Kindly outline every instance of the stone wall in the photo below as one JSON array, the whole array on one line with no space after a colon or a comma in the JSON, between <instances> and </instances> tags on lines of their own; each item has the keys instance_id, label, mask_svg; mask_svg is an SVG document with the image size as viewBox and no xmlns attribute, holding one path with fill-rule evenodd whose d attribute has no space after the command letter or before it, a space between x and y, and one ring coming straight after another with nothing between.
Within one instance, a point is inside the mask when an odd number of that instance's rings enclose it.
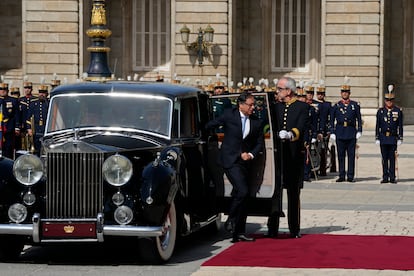
<instances>
[{"instance_id":1,"label":"stone wall","mask_svg":"<svg viewBox=\"0 0 414 276\"><path fill-rule=\"evenodd\" d=\"M23 43L24 47L23 54L23 71L34 84L38 84L43 76L48 84L55 72L62 81L66 79L70 82L75 81L79 74L79 58L80 52L79 19L80 13L78 0L23 0Z\"/></svg>"},{"instance_id":2,"label":"stone wall","mask_svg":"<svg viewBox=\"0 0 414 276\"><path fill-rule=\"evenodd\" d=\"M382 45L381 20L381 0L360 0L355 1L325 0L323 5L322 42L322 69L327 88L327 96L338 101L340 94L340 87L344 80L344 76L350 77L351 92L351 98L360 102L364 116L365 127L372 128L375 121L372 117L373 111L368 109L375 109L379 106L380 102L379 92L382 87L382 71L381 62L382 54L381 49Z\"/></svg>"}]
</instances>

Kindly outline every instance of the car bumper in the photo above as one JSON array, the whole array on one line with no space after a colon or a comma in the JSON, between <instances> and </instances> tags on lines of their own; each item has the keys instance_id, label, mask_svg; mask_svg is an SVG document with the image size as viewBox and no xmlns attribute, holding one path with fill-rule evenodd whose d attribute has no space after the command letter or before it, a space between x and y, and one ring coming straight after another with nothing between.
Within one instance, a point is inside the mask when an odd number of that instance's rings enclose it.
<instances>
[{"instance_id":1,"label":"car bumper","mask_svg":"<svg viewBox=\"0 0 414 276\"><path fill-rule=\"evenodd\" d=\"M12 234L13 235L32 236L34 243L43 242L53 242L74 241L78 242L87 241L103 242L105 236L144 237L157 237L163 235L163 227L159 226L144 226L122 225L103 225L103 216L99 215L94 223L96 223L96 234L93 238L89 237L85 238L80 237L70 238L70 236L66 235L59 238L54 238L42 239L40 234L41 230L41 222L39 214L35 214L32 219L33 223L27 224L0 224L0 235ZM58 220L58 222L64 222L64 220ZM70 224L77 224L73 223L71 220Z\"/></svg>"}]
</instances>

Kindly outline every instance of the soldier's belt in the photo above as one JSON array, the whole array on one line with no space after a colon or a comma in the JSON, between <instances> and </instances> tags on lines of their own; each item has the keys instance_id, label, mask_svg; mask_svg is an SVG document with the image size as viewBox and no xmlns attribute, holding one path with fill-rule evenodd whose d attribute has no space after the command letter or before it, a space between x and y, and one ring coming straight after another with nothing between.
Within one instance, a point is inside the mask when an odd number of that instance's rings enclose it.
<instances>
[{"instance_id":1,"label":"soldier's belt","mask_svg":"<svg viewBox=\"0 0 414 276\"><path fill-rule=\"evenodd\" d=\"M356 125L349 122L340 122L336 124L339 125L346 127L350 126L354 127Z\"/></svg>"},{"instance_id":2,"label":"soldier's belt","mask_svg":"<svg viewBox=\"0 0 414 276\"><path fill-rule=\"evenodd\" d=\"M397 134L393 132L387 131L383 133L386 137L393 136L397 136Z\"/></svg>"}]
</instances>

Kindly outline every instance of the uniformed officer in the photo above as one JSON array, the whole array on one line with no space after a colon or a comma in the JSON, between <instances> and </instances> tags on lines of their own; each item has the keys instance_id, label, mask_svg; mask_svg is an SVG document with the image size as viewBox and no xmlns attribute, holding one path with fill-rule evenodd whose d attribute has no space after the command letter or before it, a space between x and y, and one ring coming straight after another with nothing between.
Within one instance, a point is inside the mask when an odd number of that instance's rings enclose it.
<instances>
[{"instance_id":1,"label":"uniformed officer","mask_svg":"<svg viewBox=\"0 0 414 276\"><path fill-rule=\"evenodd\" d=\"M379 108L376 115L376 144L380 146L382 158L382 165L383 171L381 183L386 183L390 182L396 184L395 164L397 151L397 146L402 144L403 138L403 116L402 109L399 107L394 105L395 94L393 93L394 85L388 85L388 92L384 95L385 101L384 107Z\"/></svg>"},{"instance_id":2,"label":"uniformed officer","mask_svg":"<svg viewBox=\"0 0 414 276\"><path fill-rule=\"evenodd\" d=\"M2 109L2 119L3 139L3 143L2 147L3 151L3 155L11 159L14 159L15 143L16 136L19 136L20 132L19 121L20 123L20 114L19 110L18 99L15 98L8 95L9 91L8 84L3 82L4 83L0 83L0 98Z\"/></svg>"},{"instance_id":3,"label":"uniformed officer","mask_svg":"<svg viewBox=\"0 0 414 276\"><path fill-rule=\"evenodd\" d=\"M305 157L304 176L303 181L312 181L309 179L315 176L312 173L313 166L315 165L313 158L312 160L312 155L311 150L315 150L317 123L317 110L313 104L314 88L310 82L303 88L300 84L297 88L296 93L299 101L302 101L310 105L309 111L310 123L309 127L304 135L304 140L306 152L305 153Z\"/></svg>"},{"instance_id":4,"label":"uniformed officer","mask_svg":"<svg viewBox=\"0 0 414 276\"><path fill-rule=\"evenodd\" d=\"M32 93L33 89L33 85L32 82L25 80L23 83L24 92L23 96L19 98L19 106L21 117L21 126L20 124L21 131L20 135L21 139L22 149L25 150L29 150L28 139L26 139L27 134L26 125L26 121L31 119L29 118L28 117L28 113L30 102L36 98Z\"/></svg>"},{"instance_id":5,"label":"uniformed officer","mask_svg":"<svg viewBox=\"0 0 414 276\"><path fill-rule=\"evenodd\" d=\"M43 137L45 130L45 126L49 104L48 95L48 85L40 85L38 90L39 94L38 98L31 101L29 106L28 117L26 121L26 127L28 135L33 137L35 150L36 154L40 155L41 143L39 139ZM32 127L32 120L34 124ZM34 134L32 128L34 128ZM33 117L33 121L31 118Z\"/></svg>"},{"instance_id":6,"label":"uniformed officer","mask_svg":"<svg viewBox=\"0 0 414 276\"><path fill-rule=\"evenodd\" d=\"M10 96L18 99L20 96L20 91L18 87L11 87L10 90Z\"/></svg>"},{"instance_id":7,"label":"uniformed officer","mask_svg":"<svg viewBox=\"0 0 414 276\"><path fill-rule=\"evenodd\" d=\"M351 88L349 84L349 79L345 78L345 84L341 86L341 100L334 105L331 110L331 119L330 117L331 133L330 138L334 141L336 140L338 158L339 168L339 177L335 182L341 182L345 181L345 174L347 177L347 182L355 182L354 176L355 172L355 154L357 141L362 135L362 122L360 108L360 104L350 99ZM348 160L347 172L345 172L345 161L346 155Z\"/></svg>"},{"instance_id":8,"label":"uniformed officer","mask_svg":"<svg viewBox=\"0 0 414 276\"><path fill-rule=\"evenodd\" d=\"M51 90L53 90L53 89L61 84L61 81L58 79L52 79L51 84Z\"/></svg>"},{"instance_id":9,"label":"uniformed officer","mask_svg":"<svg viewBox=\"0 0 414 276\"><path fill-rule=\"evenodd\" d=\"M320 165L319 176L326 176L327 164L327 151L330 133L330 122L331 102L326 101L325 98L326 90L323 81L320 81L316 90L317 98L314 102L317 107L318 111L317 128L317 140L320 157Z\"/></svg>"},{"instance_id":10,"label":"uniformed officer","mask_svg":"<svg viewBox=\"0 0 414 276\"><path fill-rule=\"evenodd\" d=\"M272 198L274 202L272 204L270 215L268 219L268 233L270 237L278 236L279 218L282 214L282 207L281 203L282 193L282 187L287 188L288 204L288 224L291 238L300 238L300 191L303 187L304 134L309 130L309 110L310 106L304 102L298 101L294 94L296 90L296 84L295 80L289 77L283 77L278 81L277 86L279 102L275 104L272 113L274 117L274 137L279 137L274 141L278 150L275 157L277 161L276 171L277 179L275 192Z\"/></svg>"},{"instance_id":11,"label":"uniformed officer","mask_svg":"<svg viewBox=\"0 0 414 276\"><path fill-rule=\"evenodd\" d=\"M217 99L213 99L212 104L213 102L213 111L215 116L220 116L223 112L225 108L230 108L232 107L231 102L228 98L215 98ZM218 96L227 94L229 93L225 90L225 86L223 82L219 81L218 80L215 84L213 92L213 96Z\"/></svg>"}]
</instances>

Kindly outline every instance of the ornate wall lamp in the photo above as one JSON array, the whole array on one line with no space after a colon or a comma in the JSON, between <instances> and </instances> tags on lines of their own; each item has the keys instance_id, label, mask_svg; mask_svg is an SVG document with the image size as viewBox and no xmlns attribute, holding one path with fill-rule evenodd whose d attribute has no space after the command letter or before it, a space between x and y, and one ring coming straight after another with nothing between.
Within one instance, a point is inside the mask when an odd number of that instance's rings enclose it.
<instances>
[{"instance_id":1,"label":"ornate wall lamp","mask_svg":"<svg viewBox=\"0 0 414 276\"><path fill-rule=\"evenodd\" d=\"M185 25L180 30L182 42L183 42L188 50L195 52L198 58L198 62L199 66L202 66L204 57L209 56L208 48L212 45L214 33L214 29L209 25L203 30L200 26L197 38L194 42L190 43L189 42L190 29Z\"/></svg>"}]
</instances>

